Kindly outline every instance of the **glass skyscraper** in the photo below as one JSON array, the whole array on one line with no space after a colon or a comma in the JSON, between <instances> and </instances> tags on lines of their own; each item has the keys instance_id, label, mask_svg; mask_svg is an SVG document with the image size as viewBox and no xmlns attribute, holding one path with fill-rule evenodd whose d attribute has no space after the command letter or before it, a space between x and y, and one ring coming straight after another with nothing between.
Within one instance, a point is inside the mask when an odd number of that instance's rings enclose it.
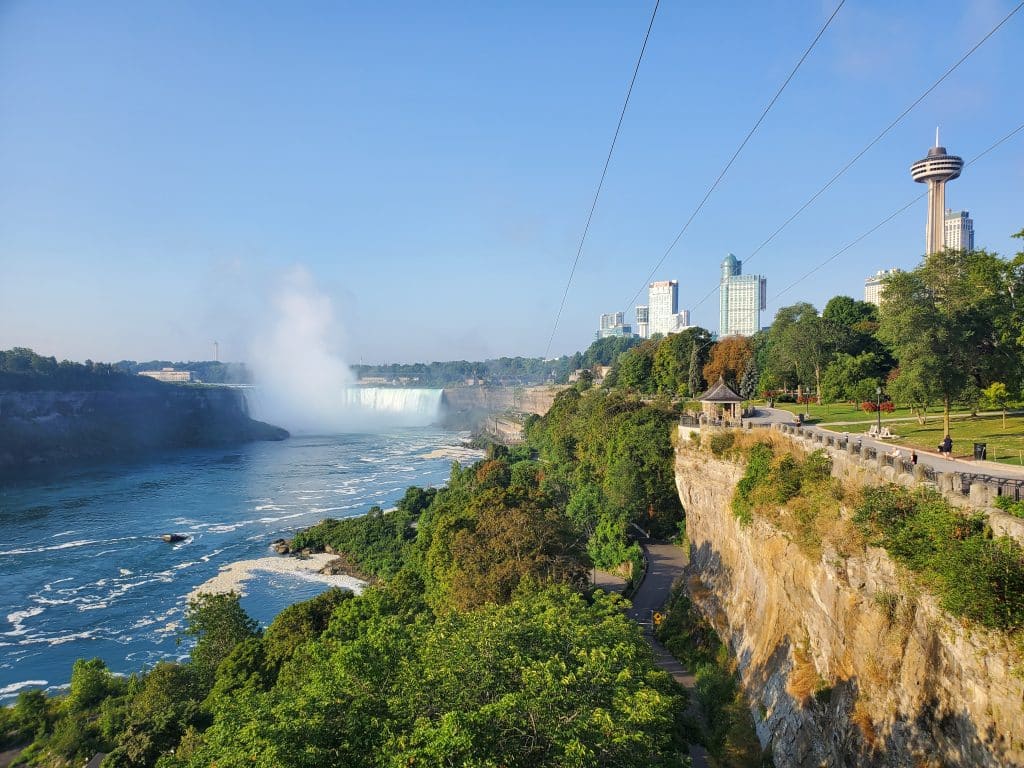
<instances>
[{"instance_id":1,"label":"glass skyscraper","mask_svg":"<svg viewBox=\"0 0 1024 768\"><path fill-rule=\"evenodd\" d=\"M719 337L734 335L750 336L760 330L760 312L766 308L766 279L759 275L742 275L742 262L729 253L721 264Z\"/></svg>"}]
</instances>

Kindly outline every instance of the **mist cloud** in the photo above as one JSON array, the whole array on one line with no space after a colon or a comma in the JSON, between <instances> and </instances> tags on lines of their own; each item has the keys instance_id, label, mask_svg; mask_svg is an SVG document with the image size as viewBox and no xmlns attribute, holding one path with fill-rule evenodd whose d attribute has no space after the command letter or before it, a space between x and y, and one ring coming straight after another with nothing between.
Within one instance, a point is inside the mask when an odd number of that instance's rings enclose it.
<instances>
[{"instance_id":1,"label":"mist cloud","mask_svg":"<svg viewBox=\"0 0 1024 768\"><path fill-rule=\"evenodd\" d=\"M431 398L408 390L369 391L356 389L356 376L347 364L340 344L341 330L335 318L330 299L316 287L313 277L305 268L297 267L286 272L270 296L267 310L257 325L258 331L250 346L249 360L256 386L251 398L254 414L258 418L285 427L291 431L310 434L330 434L373 431L396 426L416 426L430 424L437 417L436 406L430 407ZM433 397L439 405L440 395L438 391Z\"/></svg>"}]
</instances>

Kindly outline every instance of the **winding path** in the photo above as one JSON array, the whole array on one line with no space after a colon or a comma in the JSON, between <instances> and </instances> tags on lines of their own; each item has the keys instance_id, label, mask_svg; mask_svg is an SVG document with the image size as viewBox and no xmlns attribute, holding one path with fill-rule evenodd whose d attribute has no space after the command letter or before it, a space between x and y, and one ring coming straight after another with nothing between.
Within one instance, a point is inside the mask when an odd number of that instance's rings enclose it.
<instances>
[{"instance_id":1,"label":"winding path","mask_svg":"<svg viewBox=\"0 0 1024 768\"><path fill-rule=\"evenodd\" d=\"M682 576L688 562L688 553L677 545L652 542L641 542L648 564L647 574L632 599L633 606L627 614L642 627L646 638L652 648L656 665L670 674L690 695L688 714L701 721L702 714L693 691L696 683L694 675L683 667L654 636L652 618L653 612L662 608L667 602L673 583ZM702 745L690 743L689 750L693 768L706 768L710 766L707 753Z\"/></svg>"}]
</instances>

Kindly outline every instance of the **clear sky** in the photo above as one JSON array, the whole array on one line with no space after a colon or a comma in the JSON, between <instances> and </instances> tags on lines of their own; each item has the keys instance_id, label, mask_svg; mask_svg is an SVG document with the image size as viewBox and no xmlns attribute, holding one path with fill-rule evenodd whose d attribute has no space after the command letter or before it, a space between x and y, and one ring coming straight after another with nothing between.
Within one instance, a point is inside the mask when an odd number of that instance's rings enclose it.
<instances>
[{"instance_id":1,"label":"clear sky","mask_svg":"<svg viewBox=\"0 0 1024 768\"><path fill-rule=\"evenodd\" d=\"M188 2L5 0L0 3L0 348L21 345L69 359L207 359L218 339L223 359L243 359L274 313L276 288L302 271L319 308L330 304L330 335L350 362L388 362L543 354L652 5L648 2ZM589 345L601 312L624 310L700 198L832 9L836 2L687 3L663 0L584 253L551 351L558 355ZM742 259L1016 4L1016 0L943 1L849 0L729 174L656 277L680 280L680 306L694 308L693 321L717 330L717 295L694 307L717 283L719 262L730 251ZM1023 10L744 269L768 277L769 319L780 305L844 293L861 298L864 277L883 267L916 265L925 246L923 201L786 295L774 298L786 285L923 190L909 179L909 164L926 153L938 124L948 151L968 159L1024 121ZM1024 246L1009 236L1024 227L1024 131L948 185L947 204L971 211L978 245L1010 255Z\"/></svg>"}]
</instances>

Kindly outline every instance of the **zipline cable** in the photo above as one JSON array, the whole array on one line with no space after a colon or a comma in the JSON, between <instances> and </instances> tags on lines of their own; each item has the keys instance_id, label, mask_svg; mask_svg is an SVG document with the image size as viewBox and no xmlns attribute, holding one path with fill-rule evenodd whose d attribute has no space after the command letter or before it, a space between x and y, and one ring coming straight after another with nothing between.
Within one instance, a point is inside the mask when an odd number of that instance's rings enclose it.
<instances>
[{"instance_id":1,"label":"zipline cable","mask_svg":"<svg viewBox=\"0 0 1024 768\"><path fill-rule=\"evenodd\" d=\"M863 233L785 288L772 296L771 301L774 301L818 271L899 215L908 209L927 195L927 190L895 211L871 228ZM998 140L983 151L965 163L964 167L969 166L977 161L1024 129L1024 122L1016 128Z\"/></svg>"},{"instance_id":2,"label":"zipline cable","mask_svg":"<svg viewBox=\"0 0 1024 768\"><path fill-rule=\"evenodd\" d=\"M841 0L838 4L763 111L698 204L674 239L651 271L644 283L627 303L627 310L640 295L680 240L751 138L823 35L846 1Z\"/></svg>"},{"instance_id":3,"label":"zipline cable","mask_svg":"<svg viewBox=\"0 0 1024 768\"><path fill-rule=\"evenodd\" d=\"M631 95L648 42L658 9L661 0L656 0L639 55L637 59L618 121L593 199L575 258L573 262L560 304L547 345L544 357L548 358L556 330L558 325L577 266L580 260L585 242L616 144L620 132Z\"/></svg>"}]
</instances>

